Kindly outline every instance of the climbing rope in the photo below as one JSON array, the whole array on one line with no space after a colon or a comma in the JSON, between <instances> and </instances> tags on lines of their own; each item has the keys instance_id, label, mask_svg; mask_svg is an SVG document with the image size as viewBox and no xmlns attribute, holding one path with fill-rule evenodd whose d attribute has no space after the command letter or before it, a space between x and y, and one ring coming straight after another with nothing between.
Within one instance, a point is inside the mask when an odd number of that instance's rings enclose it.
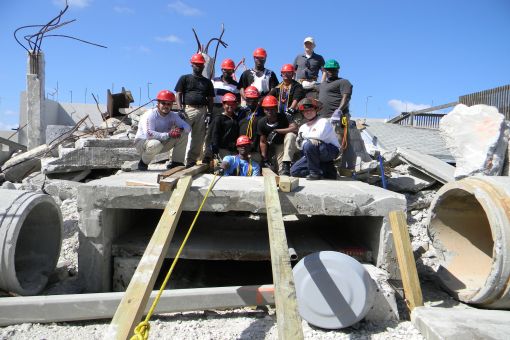
<instances>
[{"instance_id":1,"label":"climbing rope","mask_svg":"<svg viewBox=\"0 0 510 340\"><path fill-rule=\"evenodd\" d=\"M348 120L346 115L345 114L342 118L341 122L342 126L344 126L343 136L342 141L342 145L341 143L342 150L346 150L346 149L348 145Z\"/></svg>"},{"instance_id":2,"label":"climbing rope","mask_svg":"<svg viewBox=\"0 0 510 340\"><path fill-rule=\"evenodd\" d=\"M148 340L149 335L150 327L149 321L171 276L172 272L188 239L202 209L205 202L216 182L217 175L215 174L198 210L178 250L176 255L166 276L161 286L155 299L152 304L148 313L143 321L142 321L135 327L134 334L131 338L131 340Z\"/></svg>"}]
</instances>

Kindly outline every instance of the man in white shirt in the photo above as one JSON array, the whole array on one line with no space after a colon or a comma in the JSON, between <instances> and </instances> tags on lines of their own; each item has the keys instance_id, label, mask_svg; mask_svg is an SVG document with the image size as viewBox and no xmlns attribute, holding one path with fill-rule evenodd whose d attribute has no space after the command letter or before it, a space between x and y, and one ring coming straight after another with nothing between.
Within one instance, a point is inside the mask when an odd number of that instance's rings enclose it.
<instances>
[{"instance_id":1,"label":"man in white shirt","mask_svg":"<svg viewBox=\"0 0 510 340\"><path fill-rule=\"evenodd\" d=\"M173 150L172 155L172 162L166 167L171 168L184 164L185 152L187 143L188 135L191 130L190 125L179 117L178 113L171 111L172 106L175 101L175 96L171 91L163 90L157 94L157 107L144 113L140 121L135 139L135 146L141 157L138 165L138 169L144 171L148 169L148 165L155 155L167 151Z\"/></svg>"},{"instance_id":2,"label":"man in white shirt","mask_svg":"<svg viewBox=\"0 0 510 340\"><path fill-rule=\"evenodd\" d=\"M338 157L340 150L340 146L333 127L327 118L319 118L317 114L319 110L320 104L317 100L309 98L304 98L298 104L298 108L303 115L306 122L299 128L298 135L296 142L298 149L303 150L303 155L291 168L291 175L295 177L305 177L309 180L318 180L323 178L332 179L336 179L336 172L333 161Z\"/></svg>"}]
</instances>

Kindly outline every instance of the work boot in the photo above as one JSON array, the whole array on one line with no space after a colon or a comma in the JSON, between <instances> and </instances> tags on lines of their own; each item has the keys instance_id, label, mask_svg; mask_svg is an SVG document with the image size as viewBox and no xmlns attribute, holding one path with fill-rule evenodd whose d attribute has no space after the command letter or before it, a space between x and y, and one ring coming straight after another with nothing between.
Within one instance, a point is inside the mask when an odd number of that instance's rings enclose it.
<instances>
[{"instance_id":1,"label":"work boot","mask_svg":"<svg viewBox=\"0 0 510 340\"><path fill-rule=\"evenodd\" d=\"M186 164L186 168L190 168L196 165L196 162L191 162Z\"/></svg>"},{"instance_id":2,"label":"work boot","mask_svg":"<svg viewBox=\"0 0 510 340\"><path fill-rule=\"evenodd\" d=\"M138 170L142 171L146 171L148 170L148 166L149 165L145 164L141 159L138 164Z\"/></svg>"},{"instance_id":3,"label":"work boot","mask_svg":"<svg viewBox=\"0 0 510 340\"><path fill-rule=\"evenodd\" d=\"M290 172L291 164L289 161L283 161L282 164L282 170L280 175L285 176L290 176Z\"/></svg>"},{"instance_id":4,"label":"work boot","mask_svg":"<svg viewBox=\"0 0 510 340\"><path fill-rule=\"evenodd\" d=\"M311 173L305 177L307 178L305 179L310 180L318 180L322 179L322 177L320 174L312 173Z\"/></svg>"},{"instance_id":5,"label":"work boot","mask_svg":"<svg viewBox=\"0 0 510 340\"><path fill-rule=\"evenodd\" d=\"M184 163L178 162L173 162L173 161L167 164L167 169L172 169L179 166L184 166Z\"/></svg>"}]
</instances>

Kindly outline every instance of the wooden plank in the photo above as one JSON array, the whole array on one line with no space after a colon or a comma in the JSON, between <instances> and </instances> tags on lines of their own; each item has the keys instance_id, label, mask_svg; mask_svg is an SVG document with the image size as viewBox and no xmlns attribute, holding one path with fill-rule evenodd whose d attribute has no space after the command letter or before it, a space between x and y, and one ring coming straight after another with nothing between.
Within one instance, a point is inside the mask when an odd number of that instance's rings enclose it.
<instances>
[{"instance_id":1,"label":"wooden plank","mask_svg":"<svg viewBox=\"0 0 510 340\"><path fill-rule=\"evenodd\" d=\"M125 292L111 292L109 293L77 294L19 297L0 297L0 327L14 324L27 323L43 323L103 319L112 318ZM260 305L274 305L274 290L272 285L213 287L188 289L164 290L155 311L156 314L203 310L233 308ZM152 291L150 297L151 302L156 296L158 291ZM149 311L150 305L145 307L145 313ZM108 334L104 339L112 339Z\"/></svg>"},{"instance_id":2,"label":"wooden plank","mask_svg":"<svg viewBox=\"0 0 510 340\"><path fill-rule=\"evenodd\" d=\"M273 278L275 290L275 298L278 334L278 339L283 340L283 339L296 340L304 338L301 323L301 318L298 311L295 288L291 266L284 224L276 183L275 177L267 175L264 179L266 212L267 212L268 227Z\"/></svg>"},{"instance_id":3,"label":"wooden plank","mask_svg":"<svg viewBox=\"0 0 510 340\"><path fill-rule=\"evenodd\" d=\"M398 261L404 289L404 291L408 306L411 311L416 307L423 306L423 300L421 288L417 272L416 265L412 250L405 213L402 211L391 211L389 214L389 219L392 231Z\"/></svg>"},{"instance_id":4,"label":"wooden plank","mask_svg":"<svg viewBox=\"0 0 510 340\"><path fill-rule=\"evenodd\" d=\"M191 186L192 180L192 176L186 176L180 180L175 191L173 192L167 205L141 260L110 325L109 332L112 336L109 338L120 339L127 339L133 334L133 330L140 321L150 295L174 233L183 208L183 204Z\"/></svg>"},{"instance_id":5,"label":"wooden plank","mask_svg":"<svg viewBox=\"0 0 510 340\"><path fill-rule=\"evenodd\" d=\"M185 166L178 166L174 168L173 168L163 172L163 173L158 174L157 181L157 183L161 183L159 182L164 178L168 177L180 171L185 169Z\"/></svg>"},{"instance_id":6,"label":"wooden plank","mask_svg":"<svg viewBox=\"0 0 510 340\"><path fill-rule=\"evenodd\" d=\"M299 178L295 177L285 176L280 176L278 185L280 189L280 191L285 192L291 192L295 190L299 185Z\"/></svg>"},{"instance_id":7,"label":"wooden plank","mask_svg":"<svg viewBox=\"0 0 510 340\"><path fill-rule=\"evenodd\" d=\"M280 179L278 175L269 168L265 167L264 166L261 170L262 176L267 177L275 177L276 181L277 186L278 184Z\"/></svg>"},{"instance_id":8,"label":"wooden plank","mask_svg":"<svg viewBox=\"0 0 510 340\"><path fill-rule=\"evenodd\" d=\"M137 186L154 187L158 187L160 186L156 183L148 182L133 180L126 180L125 184L127 185L125 186Z\"/></svg>"},{"instance_id":9,"label":"wooden plank","mask_svg":"<svg viewBox=\"0 0 510 340\"><path fill-rule=\"evenodd\" d=\"M179 179L184 176L193 176L200 173L205 171L209 168L209 164L199 164L201 165L196 165L192 167L178 172L168 177L164 178L160 180L159 185L160 191L169 191L173 189Z\"/></svg>"}]
</instances>

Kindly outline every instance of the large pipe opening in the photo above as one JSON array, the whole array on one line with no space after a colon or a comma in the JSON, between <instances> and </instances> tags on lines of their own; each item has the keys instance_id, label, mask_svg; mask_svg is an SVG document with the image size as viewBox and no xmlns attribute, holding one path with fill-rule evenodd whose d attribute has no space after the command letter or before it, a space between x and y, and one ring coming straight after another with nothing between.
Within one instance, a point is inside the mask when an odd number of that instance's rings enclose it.
<instances>
[{"instance_id":1,"label":"large pipe opening","mask_svg":"<svg viewBox=\"0 0 510 340\"><path fill-rule=\"evenodd\" d=\"M434 246L443 257L438 273L440 279L444 285L461 299L468 299L475 294L485 285L491 271L494 242L492 236L491 228L486 212L474 194L458 188L445 192L434 207L430 223L430 233Z\"/></svg>"},{"instance_id":2,"label":"large pipe opening","mask_svg":"<svg viewBox=\"0 0 510 340\"><path fill-rule=\"evenodd\" d=\"M34 292L43 289L47 282L49 276L55 268L59 256L62 234L62 224L58 207L48 201L42 201L35 205L28 213L24 220L19 221L20 228L18 237L16 242L15 257L15 268L16 276L20 286L25 290Z\"/></svg>"}]
</instances>

